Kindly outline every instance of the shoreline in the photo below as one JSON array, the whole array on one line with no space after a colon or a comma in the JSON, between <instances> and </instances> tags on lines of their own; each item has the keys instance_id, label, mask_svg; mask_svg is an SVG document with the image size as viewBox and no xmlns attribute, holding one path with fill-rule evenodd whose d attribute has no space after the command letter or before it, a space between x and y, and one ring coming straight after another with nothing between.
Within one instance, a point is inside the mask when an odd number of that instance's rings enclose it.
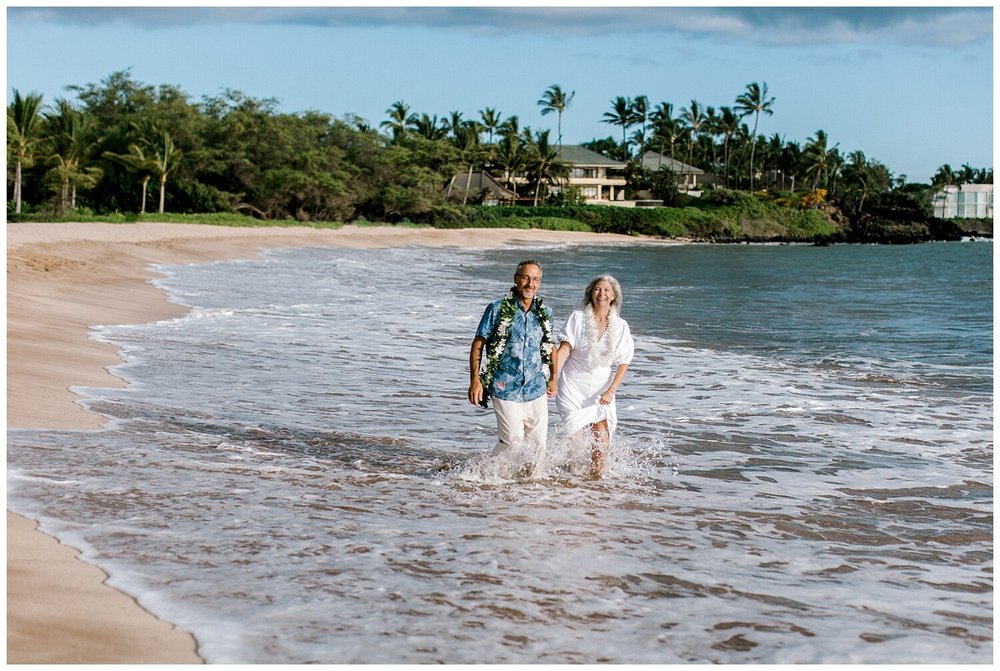
<instances>
[{"instance_id":1,"label":"shoreline","mask_svg":"<svg viewBox=\"0 0 1000 671\"><path fill-rule=\"evenodd\" d=\"M114 345L90 340L91 325L141 323L183 316L189 308L168 301L165 293L150 282L160 275L151 267L256 258L266 249L315 246L349 248L406 247L446 247L491 248L548 244L686 244L623 235L519 229L438 229L347 226L337 229L271 227L236 228L197 224L143 223L128 224L80 223L7 223L7 419L9 429L98 430L106 419L81 408L70 386L122 387L125 383L107 370L122 361ZM107 574L79 558L79 552L37 529L37 522L7 509L8 586L7 663L202 663L194 637L146 611L131 597L106 585Z\"/></svg>"}]
</instances>

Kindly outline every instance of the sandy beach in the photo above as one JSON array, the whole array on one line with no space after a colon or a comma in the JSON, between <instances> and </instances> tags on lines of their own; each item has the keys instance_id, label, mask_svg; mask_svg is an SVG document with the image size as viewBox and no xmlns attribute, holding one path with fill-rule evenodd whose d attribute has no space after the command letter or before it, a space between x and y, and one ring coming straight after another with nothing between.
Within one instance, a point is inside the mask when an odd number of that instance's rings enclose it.
<instances>
[{"instance_id":1,"label":"sandy beach","mask_svg":"<svg viewBox=\"0 0 1000 671\"><path fill-rule=\"evenodd\" d=\"M143 223L137 224L7 224L7 416L9 428L97 430L104 419L80 408L69 386L119 387L124 383L106 370L121 361L112 346L89 339L89 326L148 322L182 315L186 309L170 302L149 281L157 276L150 264L183 264L256 257L262 249L305 246L370 247L427 246L483 247L570 242L619 243L635 240L629 236L513 229L444 230L382 227L345 227L341 229L285 228L233 228L188 224ZM36 522L7 511L8 582L7 659L9 663L200 663L195 638L145 611L133 599L105 585L106 573L80 560L77 551L36 530Z\"/></svg>"}]
</instances>

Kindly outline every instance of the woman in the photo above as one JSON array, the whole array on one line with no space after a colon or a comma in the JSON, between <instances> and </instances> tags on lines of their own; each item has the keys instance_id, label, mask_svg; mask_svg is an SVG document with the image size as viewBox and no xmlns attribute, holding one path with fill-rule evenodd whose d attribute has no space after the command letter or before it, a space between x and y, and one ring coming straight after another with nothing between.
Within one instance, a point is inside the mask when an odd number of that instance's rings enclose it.
<instances>
[{"instance_id":1,"label":"woman","mask_svg":"<svg viewBox=\"0 0 1000 671\"><path fill-rule=\"evenodd\" d=\"M623 300L619 282L608 274L592 279L586 288L581 306L571 314L558 338L559 344L556 359L558 378L556 404L562 418L562 427L568 436L587 431L591 446L591 476L598 477L604 472L610 439L617 426L615 396L634 354L634 342L628 324L620 315Z\"/></svg>"}]
</instances>

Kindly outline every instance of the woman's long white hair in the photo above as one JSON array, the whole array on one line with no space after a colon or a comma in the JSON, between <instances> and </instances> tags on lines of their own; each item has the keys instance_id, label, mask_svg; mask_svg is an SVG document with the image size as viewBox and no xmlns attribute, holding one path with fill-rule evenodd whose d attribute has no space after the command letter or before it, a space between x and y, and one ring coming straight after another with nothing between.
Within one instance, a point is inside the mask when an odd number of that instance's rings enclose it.
<instances>
[{"instance_id":1,"label":"woman's long white hair","mask_svg":"<svg viewBox=\"0 0 1000 671\"><path fill-rule=\"evenodd\" d=\"M585 289L583 301L581 303L581 307L593 306L593 291L597 284L603 280L610 283L615 295L610 307L620 314L623 303L623 297L621 288L619 283L612 275L601 275L590 281Z\"/></svg>"}]
</instances>

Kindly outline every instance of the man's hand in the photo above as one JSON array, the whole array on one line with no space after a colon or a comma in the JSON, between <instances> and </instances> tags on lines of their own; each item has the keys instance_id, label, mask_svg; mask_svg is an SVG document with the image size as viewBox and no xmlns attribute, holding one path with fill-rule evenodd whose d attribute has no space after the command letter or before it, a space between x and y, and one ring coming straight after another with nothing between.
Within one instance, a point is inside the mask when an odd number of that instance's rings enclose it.
<instances>
[{"instance_id":1,"label":"man's hand","mask_svg":"<svg viewBox=\"0 0 1000 671\"><path fill-rule=\"evenodd\" d=\"M546 394L548 398L555 398L558 394L558 380L555 378L551 378L547 381L546 390Z\"/></svg>"},{"instance_id":2,"label":"man's hand","mask_svg":"<svg viewBox=\"0 0 1000 671\"><path fill-rule=\"evenodd\" d=\"M468 394L469 401L474 405L481 405L482 403L484 390L481 381L477 378L472 380L469 387Z\"/></svg>"}]
</instances>

